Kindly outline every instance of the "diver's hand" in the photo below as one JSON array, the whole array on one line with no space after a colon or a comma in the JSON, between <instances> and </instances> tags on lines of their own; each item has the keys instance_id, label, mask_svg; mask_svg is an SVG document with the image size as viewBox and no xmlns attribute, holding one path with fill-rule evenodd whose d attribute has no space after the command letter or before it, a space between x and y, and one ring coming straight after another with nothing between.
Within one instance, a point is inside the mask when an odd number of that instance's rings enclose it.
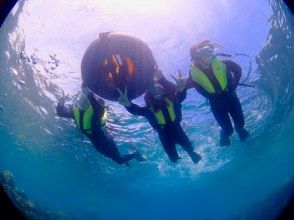
<instances>
[{"instance_id":1,"label":"diver's hand","mask_svg":"<svg viewBox=\"0 0 294 220\"><path fill-rule=\"evenodd\" d=\"M59 99L58 104L58 105L63 106L64 106L65 102L69 97L69 94L65 95L64 95Z\"/></svg>"},{"instance_id":2,"label":"diver's hand","mask_svg":"<svg viewBox=\"0 0 294 220\"><path fill-rule=\"evenodd\" d=\"M91 90L84 84L83 83L81 87L82 93L86 96L88 96L91 92Z\"/></svg>"},{"instance_id":3,"label":"diver's hand","mask_svg":"<svg viewBox=\"0 0 294 220\"><path fill-rule=\"evenodd\" d=\"M186 79L182 77L182 75L179 69L178 78L174 77L176 76L171 75L171 76L175 81L177 85L177 90L180 92L184 91L186 87Z\"/></svg>"},{"instance_id":4,"label":"diver's hand","mask_svg":"<svg viewBox=\"0 0 294 220\"><path fill-rule=\"evenodd\" d=\"M125 87L124 94L118 87L117 90L119 94L119 95L118 99L119 103L126 107L130 107L131 106L131 102L129 101L127 91L127 87Z\"/></svg>"},{"instance_id":5,"label":"diver's hand","mask_svg":"<svg viewBox=\"0 0 294 220\"><path fill-rule=\"evenodd\" d=\"M164 76L162 71L159 69L158 69L154 72L154 76L155 76L157 80L159 80Z\"/></svg>"}]
</instances>

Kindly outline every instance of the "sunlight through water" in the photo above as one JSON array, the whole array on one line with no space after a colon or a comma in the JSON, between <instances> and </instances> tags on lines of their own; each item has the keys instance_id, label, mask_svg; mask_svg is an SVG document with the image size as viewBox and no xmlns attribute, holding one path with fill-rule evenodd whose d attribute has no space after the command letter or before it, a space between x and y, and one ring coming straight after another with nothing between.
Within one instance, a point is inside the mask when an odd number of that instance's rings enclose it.
<instances>
[{"instance_id":1,"label":"sunlight through water","mask_svg":"<svg viewBox=\"0 0 294 220\"><path fill-rule=\"evenodd\" d=\"M147 1L123 0L96 0L89 1L69 0L65 1L54 0L50 1L19 1L0 29L0 170L9 170L14 176L15 185L24 191L28 198L46 210L60 211L71 219L188 219L274 219L293 192L294 173L293 150L293 74L293 16L281 1L257 1L213 0L209 1L191 0L151 0ZM243 144L235 132L232 136L232 146L225 148L219 147L219 127L210 110L209 103L194 90L190 89L182 106L183 116L182 125L193 145L203 158L197 165L193 164L185 151L177 147L182 158L176 165L169 161L161 145L158 137L145 118L132 115L116 102L106 101L109 116L107 127L122 154L129 152L133 144L149 158L145 163L131 162L132 168L118 165L98 153L87 138L81 135L72 120L57 117L55 107L59 98L68 94L70 98L67 103L72 101L80 89L81 81L81 60L88 46L104 31L124 32L138 37L149 46L159 67L164 73L168 80L172 81L171 75L181 70L184 76L188 78L190 61L189 50L192 44L200 40L209 39L220 45L218 52L229 54L231 59L241 65L243 71L241 82L255 87L238 86L237 93L243 107L246 125L252 136ZM145 101L142 96L132 101L143 106Z\"/></svg>"}]
</instances>

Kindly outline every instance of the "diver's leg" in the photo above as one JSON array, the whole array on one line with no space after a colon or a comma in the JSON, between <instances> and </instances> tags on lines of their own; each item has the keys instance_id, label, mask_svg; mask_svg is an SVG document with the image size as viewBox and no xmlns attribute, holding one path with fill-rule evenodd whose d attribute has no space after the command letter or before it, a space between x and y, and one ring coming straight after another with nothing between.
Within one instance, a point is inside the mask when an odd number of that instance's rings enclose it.
<instances>
[{"instance_id":1,"label":"diver's leg","mask_svg":"<svg viewBox=\"0 0 294 220\"><path fill-rule=\"evenodd\" d=\"M168 135L161 133L159 133L160 140L163 147L170 160L175 163L176 162L180 159L180 158L177 152L175 144L172 137L169 137Z\"/></svg>"},{"instance_id":2,"label":"diver's leg","mask_svg":"<svg viewBox=\"0 0 294 220\"><path fill-rule=\"evenodd\" d=\"M186 134L182 128L180 124L176 124L178 125L175 125L175 131L173 132L175 136L176 140L176 144L177 143L182 146L184 150L186 150L193 162L196 164L201 160L201 155L198 153L193 151L193 147L189 139Z\"/></svg>"},{"instance_id":3,"label":"diver's leg","mask_svg":"<svg viewBox=\"0 0 294 220\"><path fill-rule=\"evenodd\" d=\"M245 141L249 136L249 132L244 128L245 122L242 107L239 99L235 93L234 93L230 95L228 102L229 112L234 122L236 132L237 132L241 141Z\"/></svg>"},{"instance_id":4,"label":"diver's leg","mask_svg":"<svg viewBox=\"0 0 294 220\"><path fill-rule=\"evenodd\" d=\"M229 146L231 143L230 137L228 136L232 135L233 131L233 129L227 110L226 105L227 104L223 102L219 102L212 100L210 100L210 104L211 110L214 116L221 128L220 137L220 146Z\"/></svg>"},{"instance_id":5,"label":"diver's leg","mask_svg":"<svg viewBox=\"0 0 294 220\"><path fill-rule=\"evenodd\" d=\"M125 155L122 156L119 151L116 144L115 143L110 135L105 132L101 131L102 132L97 132L95 133L95 137L92 137L91 140L93 144L97 150L98 151L105 156L111 159L120 165L125 163L133 159L137 156L137 152L135 152Z\"/></svg>"}]
</instances>

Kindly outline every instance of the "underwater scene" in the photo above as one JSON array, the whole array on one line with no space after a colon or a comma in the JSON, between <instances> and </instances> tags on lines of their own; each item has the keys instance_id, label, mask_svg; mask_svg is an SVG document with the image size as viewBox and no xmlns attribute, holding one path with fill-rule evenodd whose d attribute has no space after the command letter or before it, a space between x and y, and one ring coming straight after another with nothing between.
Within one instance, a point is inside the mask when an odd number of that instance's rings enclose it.
<instances>
[{"instance_id":1,"label":"underwater scene","mask_svg":"<svg viewBox=\"0 0 294 220\"><path fill-rule=\"evenodd\" d=\"M30 1L19 0L7 17L0 30L0 182L8 194L27 219L46 219L159 220L234 219L276 219L294 193L294 115L293 111L294 27L294 16L282 0L237 1L233 0L141 0L89 0L85 1L73 0ZM188 81L205 82L195 76L204 73L192 64L195 53L204 55L207 51L217 58L216 67L229 63L237 63L243 70L236 87L236 93L244 114L245 128L251 135L243 140L236 125L229 138L230 144L222 144L222 133L213 108L213 102L192 86L183 98L180 106L182 117L176 128L165 141L158 131L168 123L176 121L177 108L167 108L162 117L151 107L146 115L129 113L129 105L145 106L146 99L145 90L156 93L162 88L158 85L150 88L149 84L153 79L153 70L160 69L155 78L163 77L177 86L177 95L187 90L180 90L178 72ZM107 140L123 155L130 156L130 161L123 156L113 160L97 149L95 144L107 146L89 137L88 130L75 123L77 115L74 107L70 117L60 117L58 105L63 98L66 107L76 102L81 93L88 95L90 91L80 87L83 81L98 95L104 98L107 122L99 124L99 132L107 130ZM116 66L113 71L105 70L106 79L98 78L96 61L107 65L110 56L103 56L102 50L91 51L103 36L125 36L133 36L137 43L119 42L114 48L122 48L122 52L134 51L133 61L127 57L122 58L113 53L111 58ZM189 147L176 146L178 154L174 160L164 149L163 144L186 135L197 154L192 154ZM113 74L114 70L118 73L123 66L127 66L128 75L123 80ZM217 91L229 82L213 77L218 83ZM206 42L205 46L190 50L191 46L200 41ZM142 45L142 51L136 51L137 45ZM167 113L170 118L162 123ZM138 77L131 82L132 74ZM149 121L154 117L155 126ZM107 87L111 80L112 90ZM176 132L185 132L182 136ZM129 90L124 90L127 83ZM111 44L105 48L112 48Z\"/></svg>"}]
</instances>

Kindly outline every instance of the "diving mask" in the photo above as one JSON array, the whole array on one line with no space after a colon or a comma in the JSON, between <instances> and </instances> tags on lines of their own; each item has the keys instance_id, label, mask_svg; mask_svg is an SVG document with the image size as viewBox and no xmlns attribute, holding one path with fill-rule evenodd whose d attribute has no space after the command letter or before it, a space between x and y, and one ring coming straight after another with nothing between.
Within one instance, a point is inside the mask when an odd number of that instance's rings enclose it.
<instances>
[{"instance_id":1,"label":"diving mask","mask_svg":"<svg viewBox=\"0 0 294 220\"><path fill-rule=\"evenodd\" d=\"M154 83L150 85L148 89L148 90L155 100L162 100L164 97L165 96L163 86L158 83Z\"/></svg>"},{"instance_id":2,"label":"diving mask","mask_svg":"<svg viewBox=\"0 0 294 220\"><path fill-rule=\"evenodd\" d=\"M206 45L196 46L195 45L191 47L190 52L191 60L198 59L207 60L213 58L215 55L215 47L211 44L204 44Z\"/></svg>"}]
</instances>

